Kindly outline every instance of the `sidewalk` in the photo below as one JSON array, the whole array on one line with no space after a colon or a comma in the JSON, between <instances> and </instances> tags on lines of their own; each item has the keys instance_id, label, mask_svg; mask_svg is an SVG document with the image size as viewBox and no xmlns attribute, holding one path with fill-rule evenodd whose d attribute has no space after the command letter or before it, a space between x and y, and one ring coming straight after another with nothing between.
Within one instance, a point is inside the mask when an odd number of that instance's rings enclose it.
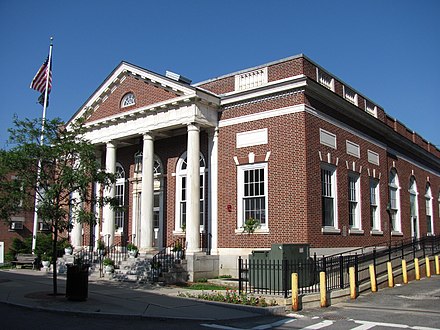
<instances>
[{"instance_id":1,"label":"sidewalk","mask_svg":"<svg viewBox=\"0 0 440 330\"><path fill-rule=\"evenodd\" d=\"M284 307L264 308L210 302L177 297L178 293L188 289L183 288L152 286L147 284L123 283L93 278L89 278L88 300L80 302L67 300L65 296L66 289L66 275L58 275L58 294L55 298L53 294L52 273L25 269L0 270L0 302L29 308L80 314L84 313L98 316L167 318L175 319L210 320L225 320L256 317L265 314L279 314L283 312Z\"/></svg>"}]
</instances>

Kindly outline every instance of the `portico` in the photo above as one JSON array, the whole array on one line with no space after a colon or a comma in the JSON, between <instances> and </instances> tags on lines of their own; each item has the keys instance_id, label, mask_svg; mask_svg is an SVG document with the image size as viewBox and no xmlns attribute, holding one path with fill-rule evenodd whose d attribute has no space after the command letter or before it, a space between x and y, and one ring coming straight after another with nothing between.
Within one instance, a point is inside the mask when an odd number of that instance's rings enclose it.
<instances>
[{"instance_id":1,"label":"portico","mask_svg":"<svg viewBox=\"0 0 440 330\"><path fill-rule=\"evenodd\" d=\"M175 209L169 207L169 203L175 203L175 199L168 195L164 204L158 207L159 198L163 184L155 177L156 154L164 151L155 147L158 143L177 136L185 139L187 159L185 229L179 235L185 235L187 256L201 252L200 231L200 201L201 197L200 182L200 136L202 131L208 133L210 150L215 150L216 138L214 132L218 125L218 117L217 110L219 102L217 97L182 83L145 71L123 62L101 87L89 100L78 113L77 118L92 108L92 115L88 114L86 139L92 142L102 153L106 172L115 173L122 157L127 157L123 148L140 145L141 163L133 165L139 167L134 177L129 177L129 167L125 165L126 181L132 183L132 195L128 197L131 212L127 212L128 225L123 231L127 240L136 244L142 253L148 253L165 246L173 240L164 230L165 224L159 231L155 223L159 223L159 212L154 210L162 207L161 212L167 209ZM112 104L109 100L119 89L123 89L127 81L132 78L152 86L173 92L174 97L151 104L140 104L141 96L137 96L135 91L129 89L120 94L133 93L128 107L123 108L123 101L114 103L120 108L106 108ZM96 212L103 215L100 236L106 244L112 245L116 242L115 238L120 233L115 226L115 211L107 206ZM216 175L208 174L209 200L216 199L216 188L211 181L216 180ZM218 230L212 228L211 218L216 218L216 209L208 206L207 216L210 223L210 235ZM114 185L111 189L103 191L104 197L117 197L119 193ZM165 217L169 227L171 222L178 223L180 214L174 214L173 218ZM73 231L72 242L80 242L81 231ZM113 115L99 116L98 111L111 111ZM167 176L168 184L175 179L172 174ZM211 158L209 164L212 165L212 154L205 156Z\"/></svg>"}]
</instances>

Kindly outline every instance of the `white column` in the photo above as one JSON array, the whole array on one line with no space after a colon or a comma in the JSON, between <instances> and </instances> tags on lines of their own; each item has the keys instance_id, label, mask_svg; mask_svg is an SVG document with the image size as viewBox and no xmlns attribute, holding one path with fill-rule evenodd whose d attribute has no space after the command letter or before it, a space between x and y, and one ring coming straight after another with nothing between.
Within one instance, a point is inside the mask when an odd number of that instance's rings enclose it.
<instances>
[{"instance_id":1,"label":"white column","mask_svg":"<svg viewBox=\"0 0 440 330\"><path fill-rule=\"evenodd\" d=\"M95 209L95 216L97 220L94 230L94 240L93 245L94 243L94 248L97 249L97 242L102 238L100 237L101 231L100 220L102 211L100 206L96 204ZM99 183L95 183L95 191L96 199L99 199L101 192L101 184Z\"/></svg>"},{"instance_id":2,"label":"white column","mask_svg":"<svg viewBox=\"0 0 440 330\"><path fill-rule=\"evenodd\" d=\"M209 168L209 185L208 187L209 191L208 196L210 209L209 210L210 218L209 231L211 235L211 255L218 255L218 128L215 128L213 132L209 134L210 165Z\"/></svg>"},{"instance_id":3,"label":"white column","mask_svg":"<svg viewBox=\"0 0 440 330\"><path fill-rule=\"evenodd\" d=\"M98 203L94 205L95 209L96 224L94 228L94 241L93 243L94 249L97 249L97 243L100 238L101 230L100 222L102 209ZM95 199L98 201L101 195L101 184L97 182L94 183L95 188L94 189ZM96 153L96 157L97 165L100 172L101 170L101 159L102 155L101 151L97 150L96 149L95 155Z\"/></svg>"},{"instance_id":4,"label":"white column","mask_svg":"<svg viewBox=\"0 0 440 330\"><path fill-rule=\"evenodd\" d=\"M112 245L114 241L115 225L115 213L108 204L103 207L103 239L106 245ZM116 173L116 144L113 142L108 142L106 145L106 172L111 173ZM114 183L111 187L107 188L104 192L105 197L115 198L115 187Z\"/></svg>"},{"instance_id":5,"label":"white column","mask_svg":"<svg viewBox=\"0 0 440 330\"><path fill-rule=\"evenodd\" d=\"M79 211L82 206L80 200L80 196L78 192L74 192L71 197L71 201L73 206L71 212L72 210L72 224L73 226L71 232L71 243L75 249L82 246L82 224L78 222L77 216L76 216L78 211Z\"/></svg>"},{"instance_id":6,"label":"white column","mask_svg":"<svg viewBox=\"0 0 440 330\"><path fill-rule=\"evenodd\" d=\"M135 183L133 187L132 200L132 230L131 235L132 236L128 237L129 241L138 246L139 246L137 242L139 237L138 231L139 227L139 212L138 197L139 191L138 193L137 187L138 183Z\"/></svg>"},{"instance_id":7,"label":"white column","mask_svg":"<svg viewBox=\"0 0 440 330\"><path fill-rule=\"evenodd\" d=\"M154 159L154 140L152 134L146 133L143 137L143 150L142 173L142 178L141 211L141 229L140 248L147 251L153 249L153 212L154 190L154 175L153 171Z\"/></svg>"},{"instance_id":8,"label":"white column","mask_svg":"<svg viewBox=\"0 0 440 330\"><path fill-rule=\"evenodd\" d=\"M187 161L187 183L188 187L187 206L186 233L187 253L192 254L200 251L200 138L199 133L200 131L198 126L194 124L189 124L187 130L188 130Z\"/></svg>"}]
</instances>

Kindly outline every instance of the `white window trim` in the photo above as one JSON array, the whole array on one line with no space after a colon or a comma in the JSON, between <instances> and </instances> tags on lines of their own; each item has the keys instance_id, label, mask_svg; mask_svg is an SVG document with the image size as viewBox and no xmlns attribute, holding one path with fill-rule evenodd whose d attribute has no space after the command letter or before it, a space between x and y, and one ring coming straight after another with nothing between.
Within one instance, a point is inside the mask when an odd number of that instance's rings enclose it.
<instances>
[{"instance_id":1,"label":"white window trim","mask_svg":"<svg viewBox=\"0 0 440 330\"><path fill-rule=\"evenodd\" d=\"M380 211L381 207L380 194L380 184L379 180L377 180L370 178L370 195L371 193L371 182L373 181L376 183L375 186L376 206L375 215L373 225L370 233L373 235L381 235L383 234L381 226L381 215ZM370 209L371 207L371 195L370 197Z\"/></svg>"},{"instance_id":2,"label":"white window trim","mask_svg":"<svg viewBox=\"0 0 440 330\"><path fill-rule=\"evenodd\" d=\"M121 108L123 108L135 105L136 104L136 100L135 95L131 92L127 92L123 97L120 104ZM131 100L131 103L127 104L125 104L128 98L132 99Z\"/></svg>"},{"instance_id":3,"label":"white window trim","mask_svg":"<svg viewBox=\"0 0 440 330\"><path fill-rule=\"evenodd\" d=\"M340 231L338 221L338 205L337 182L337 169L336 167L326 163L322 163L320 169L319 174L321 177L321 169L324 169L332 171L331 179L332 189L332 193L334 197L334 203L333 212L334 212L333 216L334 222L333 226L323 226L321 222L321 224L323 233L327 233L331 234L340 233ZM322 201L322 183L321 178L320 178L319 182L321 186L321 193L320 197ZM322 219L322 215L321 213L321 217Z\"/></svg>"},{"instance_id":4,"label":"white window trim","mask_svg":"<svg viewBox=\"0 0 440 330\"><path fill-rule=\"evenodd\" d=\"M434 235L435 231L434 228L434 224L433 205L433 198L431 190L431 187L428 186L426 190L427 190L425 196L425 202L428 203L429 203L430 210L430 214L431 220L430 218L431 226L431 232L427 232L427 235ZM427 213L426 204L425 206L425 210L426 216L428 215Z\"/></svg>"},{"instance_id":5,"label":"white window trim","mask_svg":"<svg viewBox=\"0 0 440 330\"><path fill-rule=\"evenodd\" d=\"M363 232L362 228L361 227L361 203L362 199L360 185L360 175L357 173L349 173L349 179L350 177L355 179L355 184L356 202L355 217L353 226L349 228L349 232L353 234L362 234Z\"/></svg>"},{"instance_id":6,"label":"white window trim","mask_svg":"<svg viewBox=\"0 0 440 330\"><path fill-rule=\"evenodd\" d=\"M183 177L187 177L187 169L183 170L181 169L183 161L187 158L187 152L184 152L179 159L177 163L176 169L176 173L173 173L176 179L175 206L175 225L174 229L173 234L184 234L184 231L181 226L180 209L181 198L182 180ZM200 201L204 201L203 202L205 206L203 219L204 223L200 227L200 233L204 232L205 227L207 219L206 220L207 211L205 197L206 182L205 181L206 163L206 159L204 158L202 153L200 153L200 157L202 157L205 163L205 167L200 167L200 175L202 176L203 182L199 182L203 185L202 195L200 197ZM187 190L189 184L187 181ZM188 194L186 197L189 198Z\"/></svg>"},{"instance_id":7,"label":"white window trim","mask_svg":"<svg viewBox=\"0 0 440 330\"><path fill-rule=\"evenodd\" d=\"M392 232L390 234L398 236L402 235L401 222L401 204L400 191L401 189L397 172L395 172L395 179L393 183L389 182L389 189L393 188L396 192L396 219L395 223L396 225L396 229L391 228Z\"/></svg>"},{"instance_id":8,"label":"white window trim","mask_svg":"<svg viewBox=\"0 0 440 330\"><path fill-rule=\"evenodd\" d=\"M116 164L116 168L120 167L124 173L124 177L122 178L117 178L115 184L115 194L117 190L117 186L122 186L122 196L123 204L120 206L125 206L124 201L125 203L126 185L126 174L125 170L122 165L118 162ZM123 225L124 226L115 228L115 234L120 234L124 232L124 228L125 222ZM115 219L118 212L123 212L123 217L124 223L125 221L125 211L116 211L115 214Z\"/></svg>"},{"instance_id":9,"label":"white window trim","mask_svg":"<svg viewBox=\"0 0 440 330\"><path fill-rule=\"evenodd\" d=\"M243 233L243 226L245 219L244 220L243 209L244 187L243 183L244 181L244 172L247 170L260 169L264 169L264 178L265 200L265 215L266 223L257 228L254 233L267 233L269 230L269 225L268 202L269 198L268 189L268 163L257 163L253 164L242 165L237 167L237 226L235 232L238 233Z\"/></svg>"}]
</instances>

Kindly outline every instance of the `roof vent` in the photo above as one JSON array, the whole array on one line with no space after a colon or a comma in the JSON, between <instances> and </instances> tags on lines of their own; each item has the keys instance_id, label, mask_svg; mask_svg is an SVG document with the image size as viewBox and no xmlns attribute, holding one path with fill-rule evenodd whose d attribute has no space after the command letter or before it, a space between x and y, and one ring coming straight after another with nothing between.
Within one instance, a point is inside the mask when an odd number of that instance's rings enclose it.
<instances>
[{"instance_id":1,"label":"roof vent","mask_svg":"<svg viewBox=\"0 0 440 330\"><path fill-rule=\"evenodd\" d=\"M170 71L166 71L166 77L167 77L176 81L190 85L192 81L189 79L183 76L176 73Z\"/></svg>"}]
</instances>

